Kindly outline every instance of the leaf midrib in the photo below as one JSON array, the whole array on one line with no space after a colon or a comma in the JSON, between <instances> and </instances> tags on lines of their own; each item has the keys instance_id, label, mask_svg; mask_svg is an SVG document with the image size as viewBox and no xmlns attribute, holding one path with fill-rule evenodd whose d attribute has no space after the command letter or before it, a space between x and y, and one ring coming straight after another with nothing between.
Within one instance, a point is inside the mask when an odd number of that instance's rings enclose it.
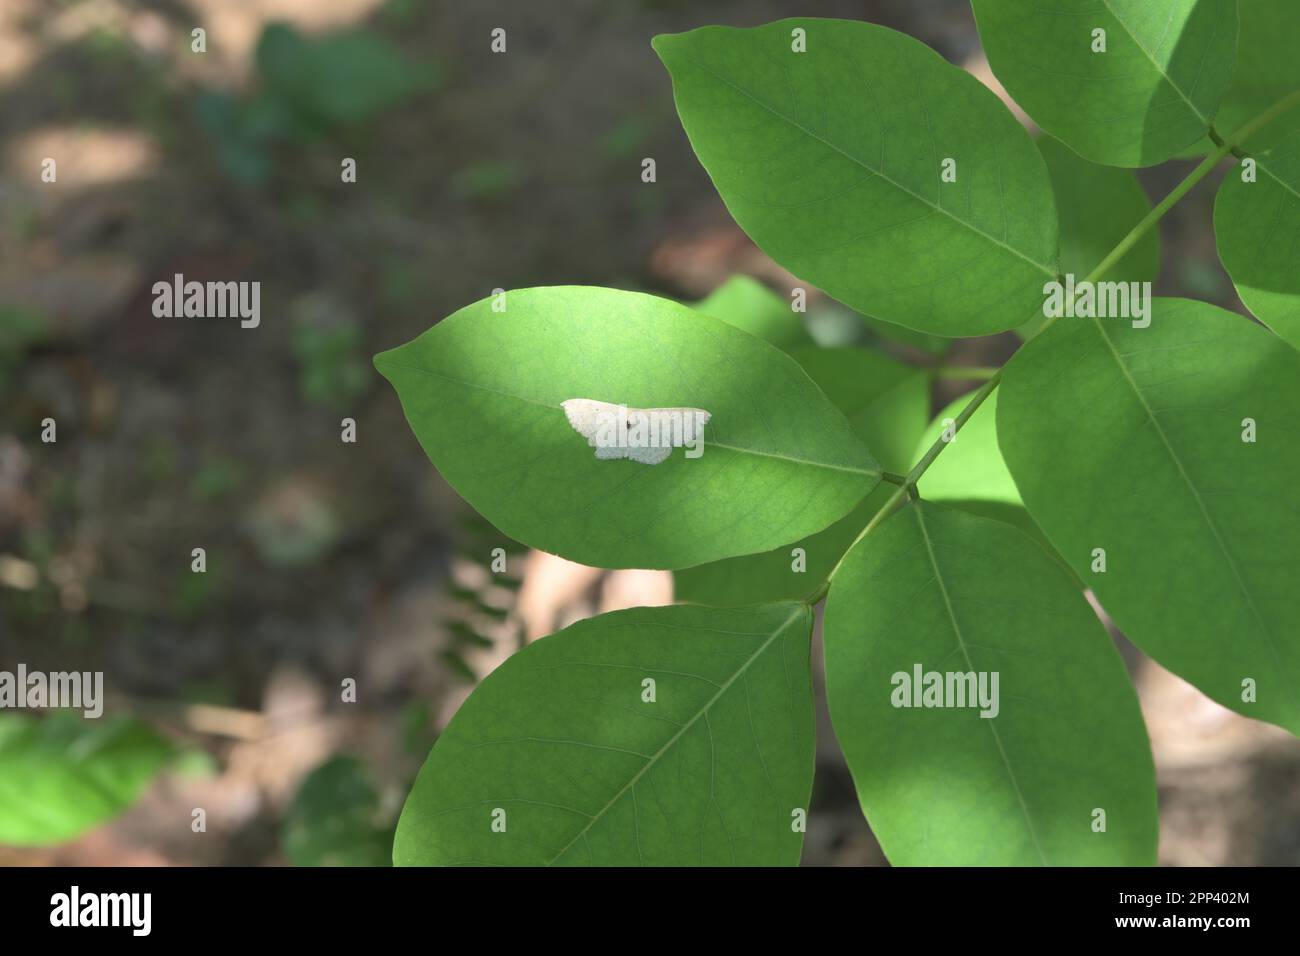
<instances>
[{"instance_id":1,"label":"leaf midrib","mask_svg":"<svg viewBox=\"0 0 1300 956\"><path fill-rule=\"evenodd\" d=\"M797 456L731 445L710 440L707 445L743 454L791 462L797 464L877 478L882 474L880 469L866 469L803 458ZM386 368L418 372L455 384L488 392L538 407L563 411L562 406L538 400L490 386L457 378L420 366L407 365L388 362Z\"/></svg>"},{"instance_id":2,"label":"leaf midrib","mask_svg":"<svg viewBox=\"0 0 1300 956\"><path fill-rule=\"evenodd\" d=\"M731 677L721 684L711 698L705 702L698 712L682 725L664 745L652 755L637 773L598 811L592 816L581 830L544 865L549 867L567 853L579 839L585 839L588 832L614 805L620 801L677 742L697 721L706 716L710 710L725 694L737 679L745 675L754 662L798 619L806 616L804 605L797 605L791 614L741 665Z\"/></svg>"},{"instance_id":3,"label":"leaf midrib","mask_svg":"<svg viewBox=\"0 0 1300 956\"><path fill-rule=\"evenodd\" d=\"M955 215L943 206L934 203L887 175L883 169L877 170L865 161L826 139L787 115L772 107L747 90L700 62L688 57L682 57L685 61L709 74L806 135L846 158L866 171L871 173L935 211L943 215L993 244L1009 252L1050 276L1055 277L1057 270L1037 261L1014 247Z\"/></svg>"},{"instance_id":4,"label":"leaf midrib","mask_svg":"<svg viewBox=\"0 0 1300 956\"><path fill-rule=\"evenodd\" d=\"M971 659L952 605L924 518L924 507L918 504L914 509L934 575L939 587L954 635L970 672L976 669ZM1034 846L1044 866L1048 865L1020 785L992 718L983 720L990 729L1009 779L1015 792Z\"/></svg>"},{"instance_id":5,"label":"leaf midrib","mask_svg":"<svg viewBox=\"0 0 1300 956\"><path fill-rule=\"evenodd\" d=\"M1144 54L1161 77L1179 96L1191 109L1197 118L1209 127L1212 123L1174 81L1152 54L1128 26L1120 15L1111 5L1111 0L1102 0L1103 5L1132 41L1137 48ZM1218 24L1216 19L1214 29L1217 35ZM1171 8L1171 20L1173 15Z\"/></svg>"}]
</instances>

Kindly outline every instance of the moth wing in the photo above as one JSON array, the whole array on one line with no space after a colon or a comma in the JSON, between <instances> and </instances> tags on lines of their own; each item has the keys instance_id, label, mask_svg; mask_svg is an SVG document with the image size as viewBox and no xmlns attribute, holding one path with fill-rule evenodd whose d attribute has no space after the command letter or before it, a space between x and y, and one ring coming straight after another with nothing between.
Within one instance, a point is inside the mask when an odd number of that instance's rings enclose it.
<instances>
[{"instance_id":1,"label":"moth wing","mask_svg":"<svg viewBox=\"0 0 1300 956\"><path fill-rule=\"evenodd\" d=\"M642 447L619 449L617 450L625 452L627 457L642 464L653 465L659 464L669 457L673 449L669 446L662 446L658 447Z\"/></svg>"},{"instance_id":2,"label":"moth wing","mask_svg":"<svg viewBox=\"0 0 1300 956\"><path fill-rule=\"evenodd\" d=\"M669 458L673 447L680 447L682 443L664 444L660 446L636 447L619 446L603 447L597 445L597 439L602 424L610 420L621 421L621 409L618 405L594 400L574 398L561 403L570 426L588 440L588 444L595 449L596 457L601 460L630 459L642 464L653 465L661 463ZM688 424L683 431L687 439L699 439L699 429L711 419L711 414L701 409L688 408L637 409L628 407L629 422L634 416L646 416L658 413L678 413Z\"/></svg>"},{"instance_id":3,"label":"moth wing","mask_svg":"<svg viewBox=\"0 0 1300 956\"><path fill-rule=\"evenodd\" d=\"M616 417L619 412L619 406L613 404L587 399L569 399L561 403L569 423L573 429L586 438L590 447L597 447L597 440L602 421L607 421L609 417ZM623 455L598 455L598 457L607 458L626 457Z\"/></svg>"},{"instance_id":4,"label":"moth wing","mask_svg":"<svg viewBox=\"0 0 1300 956\"><path fill-rule=\"evenodd\" d=\"M677 439L675 430L672 436L672 447L683 447L686 441L698 440L702 432L703 426L711 419L711 413L701 409L690 407L674 407L645 410L651 413L664 413L670 415L674 413L680 413L683 425L681 443Z\"/></svg>"},{"instance_id":5,"label":"moth wing","mask_svg":"<svg viewBox=\"0 0 1300 956\"><path fill-rule=\"evenodd\" d=\"M586 399L569 399L561 403L570 426L580 434L589 439L594 439L597 429L600 414L602 410L609 407L604 403Z\"/></svg>"}]
</instances>

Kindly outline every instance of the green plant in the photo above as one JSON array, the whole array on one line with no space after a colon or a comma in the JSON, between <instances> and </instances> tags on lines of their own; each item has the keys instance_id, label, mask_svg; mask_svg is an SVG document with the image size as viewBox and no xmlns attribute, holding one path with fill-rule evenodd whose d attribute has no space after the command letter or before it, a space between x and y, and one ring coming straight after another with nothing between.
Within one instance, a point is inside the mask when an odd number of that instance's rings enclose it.
<instances>
[{"instance_id":1,"label":"green plant","mask_svg":"<svg viewBox=\"0 0 1300 956\"><path fill-rule=\"evenodd\" d=\"M294 866L385 866L389 864L392 835L391 815L383 812L377 790L369 770L360 760L349 756L337 756L320 765L305 778L288 809L282 827L282 842L287 856Z\"/></svg>"},{"instance_id":2,"label":"green plant","mask_svg":"<svg viewBox=\"0 0 1300 956\"><path fill-rule=\"evenodd\" d=\"M120 813L133 803L174 754L171 745L141 722L123 717L88 722L75 712L59 711L41 719L19 714L0 714L0 844L23 846L52 845L65 842Z\"/></svg>"},{"instance_id":3,"label":"green plant","mask_svg":"<svg viewBox=\"0 0 1300 956\"><path fill-rule=\"evenodd\" d=\"M42 315L6 306L0 308L0 396L7 390L26 350L40 341L47 334L48 322Z\"/></svg>"},{"instance_id":4,"label":"green plant","mask_svg":"<svg viewBox=\"0 0 1300 956\"><path fill-rule=\"evenodd\" d=\"M354 29L317 37L304 37L285 23L272 23L263 30L256 51L257 82L253 91L244 97L220 91L204 90L195 101L196 119L217 145L218 160L229 177L245 185L263 185L272 174L274 148L285 145L298 146L311 144L360 124L414 94L437 86L438 70L429 63L414 63L390 42L370 30Z\"/></svg>"},{"instance_id":5,"label":"green plant","mask_svg":"<svg viewBox=\"0 0 1300 956\"><path fill-rule=\"evenodd\" d=\"M318 324L302 321L295 324L290 345L299 366L299 392L307 402L343 411L347 410L364 392L372 374L361 351L362 329L354 320L349 319L333 324Z\"/></svg>"},{"instance_id":6,"label":"green plant","mask_svg":"<svg viewBox=\"0 0 1300 956\"><path fill-rule=\"evenodd\" d=\"M825 597L825 672L830 712L866 814L890 861L905 864L1152 864L1158 826L1152 757L1137 699L1115 647L1083 596L1088 587L1134 644L1229 708L1300 734L1300 643L1293 569L1300 563L1300 450L1292 439L1300 405L1300 355L1269 329L1202 302L1119 295L1155 275L1155 224L1192 187L1232 157L1215 222L1224 260L1256 315L1294 345L1300 301L1290 254L1300 237L1300 140L1270 133L1300 116L1300 69L1282 41L1300 28L1296 4L1242 1L1243 65L1234 81L1239 16L1234 0L973 1L992 69L1052 139L1036 144L993 93L913 39L872 24L799 18L746 30L715 27L655 38L690 142L737 223L777 262L869 318L873 328L953 338L1020 329L1028 341L1001 370L911 369L872 351L802 346L796 319L750 308L751 323L639 293L571 287L512 290L463 308L408 344L376 357L427 454L456 489L506 536L590 565L674 569L688 605L623 611L584 621L524 648L481 684L435 745L397 825L397 864L796 864L813 781L813 704L809 649L814 606ZM656 465L604 444L670 413L706 415L703 455L674 451ZM1152 209L1127 169L1201 150L1206 158ZM961 375L984 383L926 429L927 376ZM600 440L597 402L629 406ZM1218 105L1232 105L1233 128L1214 128ZM1097 315L1101 295L1121 314ZM1267 152L1249 152L1268 129Z\"/></svg>"}]
</instances>

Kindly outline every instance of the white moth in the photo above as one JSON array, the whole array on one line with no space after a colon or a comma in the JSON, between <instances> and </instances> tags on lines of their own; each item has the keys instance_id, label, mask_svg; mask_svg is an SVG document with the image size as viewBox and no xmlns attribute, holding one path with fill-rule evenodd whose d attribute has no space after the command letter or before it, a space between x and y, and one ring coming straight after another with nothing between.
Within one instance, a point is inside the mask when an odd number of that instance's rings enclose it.
<instances>
[{"instance_id":1,"label":"white moth","mask_svg":"<svg viewBox=\"0 0 1300 956\"><path fill-rule=\"evenodd\" d=\"M569 424L596 449L596 457L603 460L627 458L642 464L655 465L667 460L674 448L684 448L686 458L698 458L703 452L703 427L712 416L709 412L696 408L660 408L642 409L587 399L576 398L561 402Z\"/></svg>"}]
</instances>

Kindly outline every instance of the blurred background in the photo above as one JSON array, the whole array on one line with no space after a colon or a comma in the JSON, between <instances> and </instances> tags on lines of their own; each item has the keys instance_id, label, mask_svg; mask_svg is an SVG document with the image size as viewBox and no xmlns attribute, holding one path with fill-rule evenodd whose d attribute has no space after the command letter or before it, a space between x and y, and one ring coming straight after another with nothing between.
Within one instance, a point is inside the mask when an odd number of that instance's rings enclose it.
<instances>
[{"instance_id":1,"label":"blurred background","mask_svg":"<svg viewBox=\"0 0 1300 956\"><path fill-rule=\"evenodd\" d=\"M650 37L714 22L745 26L796 14L868 19L909 33L992 85L966 0L691 0L4 0L0 5L0 669L104 671L108 702L103 722L6 714L0 729L0 818L17 794L38 802L65 835L55 841L0 837L0 864L385 864L399 806L430 745L475 683L522 642L604 609L672 601L670 574L588 569L524 549L475 516L430 466L369 359L496 288L587 282L700 300L737 273L758 278L786 301L793 282L732 224L677 124L668 77L649 47ZM1162 814L1162 864L1300 864L1300 750L1286 733L1230 714L1119 641L1134 672L1156 753ZM823 715L805 864L883 865ZM1216 256L1210 221L1217 176L1204 181L1164 220L1160 294L1190 295L1241 310ZM155 319L151 286L177 272L192 280L259 280L263 322ZM807 320L821 343L856 342L877 334L829 300L813 296ZM1013 334L954 344L953 364L1000 365L1019 343ZM1162 196L1191 166L1179 163L1138 176L1149 195ZM927 342L877 341L904 361L931 361ZM931 401L936 412L972 384L938 380ZM496 547L507 550L507 574L487 571ZM656 158L657 182L641 182L641 158ZM506 29L507 52L491 53L491 30ZM41 181L43 158L57 159L57 182ZM342 159L356 159L356 183L341 182ZM355 420L357 442L340 441L341 419ZM190 568L196 547L206 549L206 572ZM48 418L57 421L57 442L40 440ZM205 30L205 53L192 50L194 28Z\"/></svg>"}]
</instances>

